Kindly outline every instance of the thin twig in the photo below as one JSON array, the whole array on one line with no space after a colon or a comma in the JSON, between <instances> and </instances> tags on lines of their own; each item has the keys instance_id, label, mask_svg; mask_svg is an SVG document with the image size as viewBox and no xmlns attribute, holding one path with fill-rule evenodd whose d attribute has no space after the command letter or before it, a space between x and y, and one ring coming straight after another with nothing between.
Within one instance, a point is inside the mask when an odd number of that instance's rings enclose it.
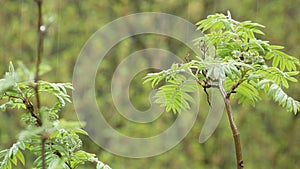
<instances>
[{"instance_id":1,"label":"thin twig","mask_svg":"<svg viewBox=\"0 0 300 169\"><path fill-rule=\"evenodd\" d=\"M43 46L44 34L42 28L43 24L42 11L42 0L35 0L36 3L38 7L37 29L38 35L37 51L36 66L35 78L34 79L35 84L34 89L35 91L37 112L36 115L39 115L39 120L40 118L40 113L38 113L40 110L41 106L39 94L39 86L38 84L40 77L39 78L40 65L42 61ZM42 164L42 169L46 169L45 149L45 146L47 138L43 136L41 138L41 144L42 150L41 148ZM40 120L39 126L42 126L42 121Z\"/></svg>"},{"instance_id":2,"label":"thin twig","mask_svg":"<svg viewBox=\"0 0 300 169\"><path fill-rule=\"evenodd\" d=\"M219 85L217 85L209 83L209 81L210 81L212 80L208 78L203 81L203 82L198 79L196 79L198 84L203 87L203 89L206 95L207 101L210 107L211 107L211 101L210 103L209 95L207 91L208 88L219 88ZM201 71L204 77L206 77L206 72L207 71L203 70ZM198 74L198 69L195 74L196 78Z\"/></svg>"},{"instance_id":3,"label":"thin twig","mask_svg":"<svg viewBox=\"0 0 300 169\"><path fill-rule=\"evenodd\" d=\"M32 103L27 99L24 99L23 102L25 104L26 108L30 113L32 117L33 117L37 120L37 124L38 126L42 126L42 121L40 117L40 116L37 115L34 111L34 107Z\"/></svg>"},{"instance_id":4,"label":"thin twig","mask_svg":"<svg viewBox=\"0 0 300 169\"><path fill-rule=\"evenodd\" d=\"M229 97L224 88L222 84L222 80L220 80L219 83L219 89L223 97L225 105L228 118L230 125L234 140L236 156L237 165L237 169L242 169L244 168L244 164L242 154L241 144L240 141L240 137L237 126L236 125L234 119L230 102L230 98ZM234 90L235 89L231 90L234 91ZM236 86L238 86L237 84Z\"/></svg>"},{"instance_id":5,"label":"thin twig","mask_svg":"<svg viewBox=\"0 0 300 169\"><path fill-rule=\"evenodd\" d=\"M207 102L211 108L211 104L208 92L207 93L207 88L205 87L203 87L203 89L206 95Z\"/></svg>"},{"instance_id":6,"label":"thin twig","mask_svg":"<svg viewBox=\"0 0 300 169\"><path fill-rule=\"evenodd\" d=\"M239 87L239 85L240 85L246 80L245 77L247 73L249 70L245 70L247 71L243 72L242 76L237 83L234 84L229 90L226 95L226 99L227 97L229 99L231 94L234 93L235 93L235 89Z\"/></svg>"},{"instance_id":7,"label":"thin twig","mask_svg":"<svg viewBox=\"0 0 300 169\"><path fill-rule=\"evenodd\" d=\"M41 107L39 95L38 88L38 83L40 76L39 78L40 65L42 60L43 46L44 34L42 29L41 29L43 25L42 12L42 0L36 0L36 1L38 8L38 23L37 27L38 37L37 52L36 65L36 69L34 81L36 83L35 88L34 86L35 91L37 106L38 112L40 108Z\"/></svg>"},{"instance_id":8,"label":"thin twig","mask_svg":"<svg viewBox=\"0 0 300 169\"><path fill-rule=\"evenodd\" d=\"M45 146L47 138L44 138L42 135L41 142L41 148L42 162L42 169L46 169L45 154Z\"/></svg>"},{"instance_id":9,"label":"thin twig","mask_svg":"<svg viewBox=\"0 0 300 169\"><path fill-rule=\"evenodd\" d=\"M237 169L242 169L244 168L244 164L242 154L242 152L240 140L240 134L239 134L237 126L236 126L232 112L232 108L231 107L229 98L227 98L223 101L225 101L225 104L228 117L229 121L233 136L235 145L236 159L237 165Z\"/></svg>"},{"instance_id":10,"label":"thin twig","mask_svg":"<svg viewBox=\"0 0 300 169\"><path fill-rule=\"evenodd\" d=\"M230 98L230 95L235 92L235 89L241 84L242 84L243 81L244 83L245 79L241 78L243 79L241 79L231 87L229 91L228 92L227 91L226 98Z\"/></svg>"}]
</instances>

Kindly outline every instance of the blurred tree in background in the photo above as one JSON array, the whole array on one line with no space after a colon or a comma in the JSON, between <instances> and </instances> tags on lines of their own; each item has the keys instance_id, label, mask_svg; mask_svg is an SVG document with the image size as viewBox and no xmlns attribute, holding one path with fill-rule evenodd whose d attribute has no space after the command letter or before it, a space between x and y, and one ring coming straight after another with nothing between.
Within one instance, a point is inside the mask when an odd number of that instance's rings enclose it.
<instances>
[{"instance_id":1,"label":"blurred tree in background","mask_svg":"<svg viewBox=\"0 0 300 169\"><path fill-rule=\"evenodd\" d=\"M228 9L236 19L241 21L248 20L261 23L267 27L263 30L272 43L285 46L284 52L299 58L300 49L297 42L300 41L300 35L298 31L300 27L299 12L300 1L284 0L247 0L243 1L233 0L171 0L167 1L157 0L147 0L143 1L133 0L114 0L92 1L68 0L60 1L44 1L44 19L48 28L45 39L44 56L44 61L53 68L43 75L43 79L55 82L68 82L72 80L72 74L75 62L84 44L93 33L106 24L120 17L139 12L163 12L176 15L195 23L208 15L218 12L225 13ZM300 128L299 119L291 113L286 113L284 109L264 97L255 107L238 105L234 111L239 113L235 115L240 130L246 168L280 168L293 169L300 165L300 136L299 132ZM107 163L113 168L117 169L128 168L146 168L153 169L162 168L179 169L212 168L210 169L231 168L235 165L234 150L232 142L230 129L224 116L216 131L208 141L201 145L197 140L208 111L207 101L203 99L197 121L192 129L185 139L173 149L158 156L141 159L131 159L117 156L103 150L87 137L83 138L87 143L85 149L90 152L97 154L103 162ZM110 83L113 72L117 65L132 52L146 48L158 48L168 50L183 58L187 55L189 49L179 42L173 39L156 35L139 35L124 40L110 50L106 57L113 58L104 60L98 70L96 84L97 101L108 122L117 130L129 136L142 137L154 135L166 129L173 121L175 117L170 113L165 113L157 120L150 124L138 124L127 121L117 112L113 104L110 92ZM10 61L21 61L29 67L34 67L36 43L36 35L34 27L36 18L35 9L35 4L33 0L0 0L1 4L0 17L0 74L4 73ZM9 147L16 139L16 135L21 127L18 123L21 114L12 111L0 112L0 149ZM132 82L130 88L131 100L138 109L144 110L149 107L148 96L150 89L142 85L142 78L148 72L140 72ZM68 119L77 119L74 108L70 106L64 109L62 116ZM300 89L298 84L290 87L288 94L300 101ZM26 157L28 162L24 168L30 168L30 153Z\"/></svg>"}]
</instances>

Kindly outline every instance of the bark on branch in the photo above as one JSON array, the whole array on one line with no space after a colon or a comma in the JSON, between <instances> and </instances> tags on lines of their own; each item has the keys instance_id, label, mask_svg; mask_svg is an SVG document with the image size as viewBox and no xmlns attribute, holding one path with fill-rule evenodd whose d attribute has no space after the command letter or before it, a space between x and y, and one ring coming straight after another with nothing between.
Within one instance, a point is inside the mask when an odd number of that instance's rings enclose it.
<instances>
[{"instance_id":1,"label":"bark on branch","mask_svg":"<svg viewBox=\"0 0 300 169\"><path fill-rule=\"evenodd\" d=\"M242 169L244 168L244 164L242 154L242 150L240 141L240 137L237 126L236 125L234 119L230 102L230 95L238 85L242 83L242 80L239 84L239 82L230 89L230 92L229 97L225 90L222 84L222 80L220 80L219 83L219 89L223 97L225 105L228 118L233 136L235 146L236 158L237 165L237 169Z\"/></svg>"},{"instance_id":2,"label":"bark on branch","mask_svg":"<svg viewBox=\"0 0 300 169\"><path fill-rule=\"evenodd\" d=\"M36 3L38 8L37 28L38 37L37 48L36 68L35 76L34 80L35 84L34 88L35 92L36 100L36 114L32 113L32 115L36 115L37 116L36 118L38 121L39 126L42 126L42 122L40 116L40 110L41 106L39 94L39 87L38 83L40 78L39 75L40 65L42 61L43 46L44 38L44 32L42 31L45 31L43 27L42 9L42 5L43 1L41 0L35 0ZM42 164L42 169L46 169L45 149L45 146L47 138L46 138L42 136L41 139L41 144L42 150L41 148Z\"/></svg>"}]
</instances>

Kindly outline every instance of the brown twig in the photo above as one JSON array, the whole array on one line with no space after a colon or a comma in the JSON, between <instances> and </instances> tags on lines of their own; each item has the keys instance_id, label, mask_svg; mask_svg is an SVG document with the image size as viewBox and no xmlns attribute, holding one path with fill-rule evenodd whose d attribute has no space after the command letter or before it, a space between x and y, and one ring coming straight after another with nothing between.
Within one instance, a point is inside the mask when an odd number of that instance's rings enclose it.
<instances>
[{"instance_id":1,"label":"brown twig","mask_svg":"<svg viewBox=\"0 0 300 169\"><path fill-rule=\"evenodd\" d=\"M228 118L233 136L234 140L236 155L237 169L242 169L244 168L244 164L242 154L242 150L240 141L240 137L237 126L236 126L230 102L230 98L229 97L230 95L239 84L242 84L240 83L235 84L237 85L233 85L232 90L228 97L228 94L225 90L222 84L222 82L220 79L219 84L219 89L223 97L225 105ZM236 86L235 88L233 87Z\"/></svg>"},{"instance_id":2,"label":"brown twig","mask_svg":"<svg viewBox=\"0 0 300 169\"><path fill-rule=\"evenodd\" d=\"M45 146L47 138L44 138L42 135L41 142L41 147L42 161L42 169L46 169L45 154Z\"/></svg>"},{"instance_id":3,"label":"brown twig","mask_svg":"<svg viewBox=\"0 0 300 169\"><path fill-rule=\"evenodd\" d=\"M247 70L243 72L241 77L238 82L233 85L229 90L226 95L226 99L227 97L229 99L231 94L234 93L235 93L235 89L239 87L240 83L241 84L246 80L245 77L247 74L247 72L250 70Z\"/></svg>"},{"instance_id":4,"label":"brown twig","mask_svg":"<svg viewBox=\"0 0 300 169\"><path fill-rule=\"evenodd\" d=\"M38 126L42 126L42 122L40 117L34 112L34 107L32 103L31 104L30 100L25 97L23 93L19 90L19 94L22 95L18 97L16 96L9 95L5 92L4 91L4 95L8 97L9 100L11 100L11 98L20 99L22 100L23 104L25 104L27 110L28 110L32 117L33 117L37 120L37 124Z\"/></svg>"},{"instance_id":5,"label":"brown twig","mask_svg":"<svg viewBox=\"0 0 300 169\"><path fill-rule=\"evenodd\" d=\"M224 100L227 113L229 121L233 136L235 145L236 157L237 165L237 169L242 169L244 168L244 164L242 154L242 152L240 140L240 136L238 130L238 129L235 123L229 98L225 98L225 100Z\"/></svg>"},{"instance_id":6,"label":"brown twig","mask_svg":"<svg viewBox=\"0 0 300 169\"><path fill-rule=\"evenodd\" d=\"M40 101L38 89L39 74L40 66L42 60L43 46L44 34L42 28L43 24L42 13L42 0L35 0L37 4L38 8L38 23L37 27L38 37L37 52L36 65L36 69L34 81L36 84L34 88L35 90L37 106L38 109L37 112L40 108Z\"/></svg>"},{"instance_id":7,"label":"brown twig","mask_svg":"<svg viewBox=\"0 0 300 169\"><path fill-rule=\"evenodd\" d=\"M240 80L231 87L228 92L226 92L222 84L222 80L219 80L219 84L217 85L211 83L212 81L216 82L216 80L209 77L207 77L207 71L202 69L202 73L205 78L206 76L206 79L202 82L197 79L198 84L202 86L207 96L208 102L210 106L210 104L209 97L207 92L206 89L212 87L220 88L219 89L223 97L230 126L233 136L235 147L237 165L237 169L243 169L244 167L244 163L242 155L242 150L240 140L240 135L234 119L230 102L230 95L235 92L236 88L245 81L245 78L247 71L244 72ZM234 31L233 27L232 30Z\"/></svg>"},{"instance_id":8,"label":"brown twig","mask_svg":"<svg viewBox=\"0 0 300 169\"><path fill-rule=\"evenodd\" d=\"M44 33L42 29L43 24L42 11L42 5L43 1L41 0L35 0L36 3L38 7L37 29L38 37L37 49L36 68L35 76L34 80L35 84L34 89L35 91L37 112L36 114L32 113L30 114L34 115L38 115L37 116L40 121L39 123L38 121L39 126L42 126L42 122L40 116L40 114L38 113L41 107L40 99L39 94L39 87L38 82L40 77L39 76L40 65L42 61L43 45L44 37ZM47 138L43 136L41 138L41 144L42 150L41 148L42 164L42 169L46 169L45 149L45 146Z\"/></svg>"},{"instance_id":9,"label":"brown twig","mask_svg":"<svg viewBox=\"0 0 300 169\"><path fill-rule=\"evenodd\" d=\"M229 99L231 94L236 92L235 91L235 89L246 79L241 78L243 79L240 79L237 83L232 86L228 92L227 91L226 98L228 98Z\"/></svg>"},{"instance_id":10,"label":"brown twig","mask_svg":"<svg viewBox=\"0 0 300 169\"><path fill-rule=\"evenodd\" d=\"M25 103L26 108L30 113L32 117L33 117L37 120L37 124L38 126L42 126L42 121L40 117L40 116L37 115L34 111L34 107L33 105L29 100L25 99L23 101L24 105Z\"/></svg>"}]
</instances>

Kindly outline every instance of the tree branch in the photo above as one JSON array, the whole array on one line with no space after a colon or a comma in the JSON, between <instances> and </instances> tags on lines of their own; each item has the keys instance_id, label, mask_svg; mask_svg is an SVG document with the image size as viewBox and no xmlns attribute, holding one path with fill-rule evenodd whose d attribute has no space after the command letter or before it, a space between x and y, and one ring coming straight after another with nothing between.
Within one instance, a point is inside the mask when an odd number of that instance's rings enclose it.
<instances>
[{"instance_id":1,"label":"tree branch","mask_svg":"<svg viewBox=\"0 0 300 169\"><path fill-rule=\"evenodd\" d=\"M28 110L32 117L33 117L37 120L37 124L38 126L42 126L42 122L40 117L34 112L34 107L32 103L31 103L29 99L26 98L19 88L18 87L18 91L20 95L19 97L15 96L8 95L5 91L4 94L5 97L6 95L9 99L10 100L11 98L20 99L22 100L23 104L25 104L27 110Z\"/></svg>"},{"instance_id":2,"label":"tree branch","mask_svg":"<svg viewBox=\"0 0 300 169\"><path fill-rule=\"evenodd\" d=\"M207 101L210 107L211 107L211 103L209 99L209 95L207 91L207 88L212 88L210 87L215 88L219 88L219 85L213 84L209 84L207 79L203 82L197 79L196 79L198 84L203 87L203 89L206 95Z\"/></svg>"},{"instance_id":3,"label":"tree branch","mask_svg":"<svg viewBox=\"0 0 300 169\"><path fill-rule=\"evenodd\" d=\"M244 168L244 164L242 154L242 152L240 140L240 134L239 134L237 126L236 126L232 112L232 108L231 107L229 98L225 98L224 100L227 113L227 114L229 121L233 136L235 145L236 158L237 164L237 169L242 169Z\"/></svg>"},{"instance_id":4,"label":"tree branch","mask_svg":"<svg viewBox=\"0 0 300 169\"><path fill-rule=\"evenodd\" d=\"M244 80L245 79L240 79L237 83L232 86L228 92L227 91L226 98L228 98L229 99L231 94L235 92L235 90Z\"/></svg>"},{"instance_id":5,"label":"tree branch","mask_svg":"<svg viewBox=\"0 0 300 169\"><path fill-rule=\"evenodd\" d=\"M38 82L40 77L39 76L40 65L42 60L43 46L44 35L43 31L44 31L43 25L42 10L42 0L35 0L36 3L38 7L37 29L38 37L37 49L36 68L35 76L34 80L35 84L34 88L35 92L37 108L37 112L36 114L32 113L30 114L38 116L37 117L39 126L42 126L42 122L40 117L40 113L39 113L41 106L39 94L39 87ZM45 146L47 138L43 136L41 136L41 144L42 150L41 148L42 164L42 169L46 169L45 149Z\"/></svg>"},{"instance_id":6,"label":"tree branch","mask_svg":"<svg viewBox=\"0 0 300 169\"><path fill-rule=\"evenodd\" d=\"M36 83L35 88L34 86L35 92L38 112L40 108L41 107L38 89L39 74L40 66L42 60L43 46L44 34L42 28L43 24L42 13L42 0L35 0L37 4L38 8L38 20L37 27L38 37L37 52L36 65L36 69L34 81Z\"/></svg>"},{"instance_id":7,"label":"tree branch","mask_svg":"<svg viewBox=\"0 0 300 169\"><path fill-rule=\"evenodd\" d=\"M244 168L244 164L242 154L241 144L240 141L240 137L237 126L236 126L233 115L231 106L229 97L233 90L242 82L239 83L239 82L231 88L233 89L230 93L228 97L228 94L225 90L222 84L222 80L220 80L219 83L219 89L223 97L225 105L228 118L233 136L234 140L235 148L236 155L237 169L242 169ZM235 88L233 87L236 86Z\"/></svg>"},{"instance_id":8,"label":"tree branch","mask_svg":"<svg viewBox=\"0 0 300 169\"><path fill-rule=\"evenodd\" d=\"M45 153L45 146L47 138L46 138L42 136L41 141L41 148L42 162L42 169L46 169Z\"/></svg>"},{"instance_id":9,"label":"tree branch","mask_svg":"<svg viewBox=\"0 0 300 169\"><path fill-rule=\"evenodd\" d=\"M32 117L33 117L37 120L37 124L38 126L42 126L42 121L40 117L40 116L37 115L34 111L34 107L32 103L27 99L24 99L23 102L25 104L26 108L30 113Z\"/></svg>"}]
</instances>

